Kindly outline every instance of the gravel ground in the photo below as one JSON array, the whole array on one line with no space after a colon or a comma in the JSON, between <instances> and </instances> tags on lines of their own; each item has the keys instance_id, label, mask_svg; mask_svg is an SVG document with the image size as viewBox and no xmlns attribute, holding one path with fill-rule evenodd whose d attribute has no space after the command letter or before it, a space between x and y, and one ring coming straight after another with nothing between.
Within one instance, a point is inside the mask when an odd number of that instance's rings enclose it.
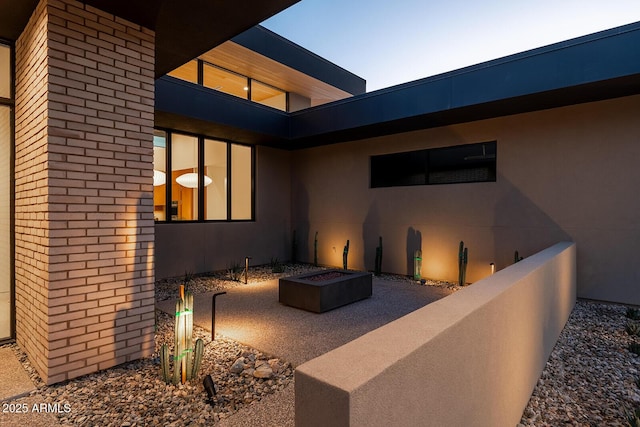
<instances>
[{"instance_id":1,"label":"gravel ground","mask_svg":"<svg viewBox=\"0 0 640 427\"><path fill-rule=\"evenodd\" d=\"M628 335L624 327L630 320L625 317L626 307L585 301L578 301L550 356L521 420L521 426L627 426L627 413L640 406L640 358L628 350L629 343L640 342L640 337Z\"/></svg>"},{"instance_id":2,"label":"gravel ground","mask_svg":"<svg viewBox=\"0 0 640 427\"><path fill-rule=\"evenodd\" d=\"M196 381L182 385L167 385L160 378L157 354L161 344L173 341L173 318L158 311L155 357L130 363L52 386L46 386L31 366L26 356L15 344L11 346L38 388L34 393L11 403L32 402L59 403L63 409L57 415L61 425L104 426L167 426L210 425L226 418L243 407L254 404L277 391L284 390L293 380L293 367L286 361L277 359L277 355L267 355L221 336L211 343L209 332L194 325L194 339L200 337L206 342L201 373ZM523 415L520 426L626 426L626 411L640 406L640 358L627 350L630 342L640 342L640 337L625 333L625 307L614 305L579 301L555 347ZM244 283L229 280L227 272L193 278L188 288L194 293L228 289ZM282 273L272 273L271 267L255 267L250 269L248 282L252 283L288 275L305 273L314 269L304 265L284 265ZM177 298L177 285L182 278L157 282L156 295L157 300ZM207 402L202 382L204 373L210 373L218 389L212 405ZM269 379L254 378L253 374L261 365L268 365L274 373ZM430 282L426 285L447 287L454 290L458 287L445 282ZM382 275L381 280L410 280L402 276ZM12 425L5 416L1 425ZM239 373L230 372L234 365ZM70 411L64 410L66 403Z\"/></svg>"}]
</instances>

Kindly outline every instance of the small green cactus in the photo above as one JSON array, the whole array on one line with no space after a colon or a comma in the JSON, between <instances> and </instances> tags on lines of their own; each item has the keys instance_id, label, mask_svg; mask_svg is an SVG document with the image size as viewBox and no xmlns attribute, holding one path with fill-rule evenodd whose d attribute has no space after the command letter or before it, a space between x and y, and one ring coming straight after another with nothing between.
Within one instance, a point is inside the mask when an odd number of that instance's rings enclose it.
<instances>
[{"instance_id":1,"label":"small green cactus","mask_svg":"<svg viewBox=\"0 0 640 427\"><path fill-rule=\"evenodd\" d=\"M272 268L272 273L281 273L284 271L284 267L277 257L273 258L271 258L270 262L271 270Z\"/></svg>"},{"instance_id":2,"label":"small green cactus","mask_svg":"<svg viewBox=\"0 0 640 427\"><path fill-rule=\"evenodd\" d=\"M640 387L640 377L636 377L635 382L636 385L639 389Z\"/></svg>"},{"instance_id":3,"label":"small green cactus","mask_svg":"<svg viewBox=\"0 0 640 427\"><path fill-rule=\"evenodd\" d=\"M315 232L314 245L314 266L318 266L318 231Z\"/></svg>"},{"instance_id":4,"label":"small green cactus","mask_svg":"<svg viewBox=\"0 0 640 427\"><path fill-rule=\"evenodd\" d=\"M466 272L468 261L468 248L465 247L463 241L460 241L459 248L458 259L459 275L458 282L459 286L464 286L466 282Z\"/></svg>"},{"instance_id":5,"label":"small green cactus","mask_svg":"<svg viewBox=\"0 0 640 427\"><path fill-rule=\"evenodd\" d=\"M524 258L519 256L519 252L516 250L514 254L514 263L516 263L522 260L524 260L522 259Z\"/></svg>"},{"instance_id":6,"label":"small green cactus","mask_svg":"<svg viewBox=\"0 0 640 427\"><path fill-rule=\"evenodd\" d=\"M197 375L200 368L203 356L204 350L204 341L200 338L196 340L194 352L194 356L192 368L190 375L188 374L189 380L197 378Z\"/></svg>"},{"instance_id":7,"label":"small green cactus","mask_svg":"<svg viewBox=\"0 0 640 427\"><path fill-rule=\"evenodd\" d=\"M627 412L627 421L629 426L632 427L640 427L640 407L636 407L635 409L630 412Z\"/></svg>"},{"instance_id":8,"label":"small green cactus","mask_svg":"<svg viewBox=\"0 0 640 427\"><path fill-rule=\"evenodd\" d=\"M640 309L629 307L626 312L626 317L633 320L640 320Z\"/></svg>"},{"instance_id":9,"label":"small green cactus","mask_svg":"<svg viewBox=\"0 0 640 427\"><path fill-rule=\"evenodd\" d=\"M297 264L297 249L298 251L297 243L296 232L297 231L293 230L292 242L291 251L291 263L295 264L296 262Z\"/></svg>"},{"instance_id":10,"label":"small green cactus","mask_svg":"<svg viewBox=\"0 0 640 427\"><path fill-rule=\"evenodd\" d=\"M160 356L161 372L163 381L168 383L172 380L170 368L169 351L166 343L161 346Z\"/></svg>"},{"instance_id":11,"label":"small green cactus","mask_svg":"<svg viewBox=\"0 0 640 427\"><path fill-rule=\"evenodd\" d=\"M630 343L628 347L628 350L638 356L640 356L640 343Z\"/></svg>"},{"instance_id":12,"label":"small green cactus","mask_svg":"<svg viewBox=\"0 0 640 427\"><path fill-rule=\"evenodd\" d=\"M200 367L204 349L204 344L202 339L198 339L195 344L195 350L193 344L193 295L189 292L184 292L184 285L180 286L180 298L176 302L176 311L174 335L174 344L173 373L171 373L170 365L169 350L167 344L161 345L160 355L161 375L164 382L173 384L184 383L195 377Z\"/></svg>"},{"instance_id":13,"label":"small green cactus","mask_svg":"<svg viewBox=\"0 0 640 427\"><path fill-rule=\"evenodd\" d=\"M343 269L346 270L348 269L348 265L347 263L348 259L349 245L349 239L348 241L347 239L346 244L343 250Z\"/></svg>"},{"instance_id":14,"label":"small green cactus","mask_svg":"<svg viewBox=\"0 0 640 427\"><path fill-rule=\"evenodd\" d=\"M634 336L632 335L640 336L640 323L630 321L626 323L625 329L628 334Z\"/></svg>"},{"instance_id":15,"label":"small green cactus","mask_svg":"<svg viewBox=\"0 0 640 427\"><path fill-rule=\"evenodd\" d=\"M379 245L376 249L375 265L374 272L375 275L378 276L381 274L382 256L383 251L382 240L382 236L380 236L379 239Z\"/></svg>"}]
</instances>

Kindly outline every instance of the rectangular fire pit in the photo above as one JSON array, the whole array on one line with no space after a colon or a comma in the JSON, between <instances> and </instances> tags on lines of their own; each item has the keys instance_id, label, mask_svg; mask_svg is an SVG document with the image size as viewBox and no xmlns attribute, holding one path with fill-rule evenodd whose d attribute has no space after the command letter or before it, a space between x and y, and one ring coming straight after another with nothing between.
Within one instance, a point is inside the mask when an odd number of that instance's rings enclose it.
<instances>
[{"instance_id":1,"label":"rectangular fire pit","mask_svg":"<svg viewBox=\"0 0 640 427\"><path fill-rule=\"evenodd\" d=\"M370 297L372 293L372 273L358 272L337 269L335 270L327 270L279 279L279 302L294 307L314 312L320 313Z\"/></svg>"}]
</instances>

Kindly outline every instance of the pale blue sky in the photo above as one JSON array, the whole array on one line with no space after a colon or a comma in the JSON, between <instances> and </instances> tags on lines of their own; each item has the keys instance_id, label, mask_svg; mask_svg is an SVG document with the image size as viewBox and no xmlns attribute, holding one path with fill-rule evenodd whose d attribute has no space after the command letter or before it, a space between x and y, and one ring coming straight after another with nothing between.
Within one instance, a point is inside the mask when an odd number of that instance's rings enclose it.
<instances>
[{"instance_id":1,"label":"pale blue sky","mask_svg":"<svg viewBox=\"0 0 640 427\"><path fill-rule=\"evenodd\" d=\"M262 25L367 80L367 90L371 91L433 75L530 49L630 23L640 21L640 0L442 0L438 1L418 0L304 0L266 21Z\"/></svg>"}]
</instances>

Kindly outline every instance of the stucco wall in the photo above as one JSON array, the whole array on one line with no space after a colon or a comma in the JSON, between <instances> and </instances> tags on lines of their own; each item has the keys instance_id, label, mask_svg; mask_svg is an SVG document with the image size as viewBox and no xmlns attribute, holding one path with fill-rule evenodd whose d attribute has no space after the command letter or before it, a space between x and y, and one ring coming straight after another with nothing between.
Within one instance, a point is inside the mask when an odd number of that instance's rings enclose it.
<instances>
[{"instance_id":1,"label":"stucco wall","mask_svg":"<svg viewBox=\"0 0 640 427\"><path fill-rule=\"evenodd\" d=\"M501 270L512 263L515 250L526 257L560 240L576 241L578 249L578 296L586 298L640 304L640 266L633 255L640 252L640 198L635 196L640 170L636 164L640 155L638 111L640 107L640 96L622 98L345 143L292 152L292 230L298 231L301 260L312 261L314 233L318 231L319 263L337 266L342 264L342 247L350 239L349 267L373 270L378 236L383 236L383 271L406 274L412 274L412 253L419 247L423 253L422 276L436 279L457 280L457 245L462 239L469 249L468 281L476 281L488 275L491 261ZM373 155L487 141L497 140L497 182L387 188L369 189L369 157Z\"/></svg>"},{"instance_id":2,"label":"stucco wall","mask_svg":"<svg viewBox=\"0 0 640 427\"><path fill-rule=\"evenodd\" d=\"M513 426L518 423L543 368L574 306L576 297L575 243L566 242L557 244L464 289L418 310L298 367L295 373L295 426L488 426Z\"/></svg>"},{"instance_id":3,"label":"stucco wall","mask_svg":"<svg viewBox=\"0 0 640 427\"><path fill-rule=\"evenodd\" d=\"M264 147L257 147L255 189L256 198L255 202L256 220L243 222L161 223L156 223L156 247L155 258L157 278L181 276L188 272L199 273L226 269L233 263L244 263L245 256L251 256L251 265L268 264L273 257L285 262L290 256L291 241L290 230L290 152Z\"/></svg>"}]
</instances>

